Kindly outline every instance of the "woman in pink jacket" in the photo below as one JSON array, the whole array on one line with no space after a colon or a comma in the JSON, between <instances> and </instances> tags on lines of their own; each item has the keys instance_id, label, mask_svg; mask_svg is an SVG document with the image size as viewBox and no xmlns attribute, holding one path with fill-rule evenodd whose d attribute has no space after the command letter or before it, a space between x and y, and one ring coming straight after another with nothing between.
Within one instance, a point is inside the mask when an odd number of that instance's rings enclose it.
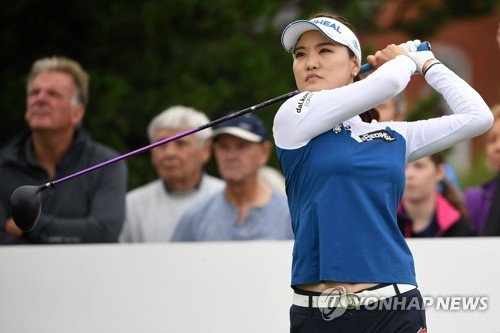
<instances>
[{"instance_id":1,"label":"woman in pink jacket","mask_svg":"<svg viewBox=\"0 0 500 333\"><path fill-rule=\"evenodd\" d=\"M468 221L464 204L461 199L458 190L445 179L445 172L444 153L440 152L412 162L406 166L406 186L397 214L399 228L406 238L415 237L441 237L464 236L474 236L475 232ZM439 189L439 184L444 184L442 195Z\"/></svg>"}]
</instances>

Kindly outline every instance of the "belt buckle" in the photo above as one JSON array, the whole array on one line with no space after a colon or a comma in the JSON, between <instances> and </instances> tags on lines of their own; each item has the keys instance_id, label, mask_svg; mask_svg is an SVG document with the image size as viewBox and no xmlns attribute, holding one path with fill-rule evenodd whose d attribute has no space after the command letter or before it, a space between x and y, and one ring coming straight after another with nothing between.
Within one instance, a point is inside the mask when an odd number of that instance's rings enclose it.
<instances>
[{"instance_id":1,"label":"belt buckle","mask_svg":"<svg viewBox=\"0 0 500 333\"><path fill-rule=\"evenodd\" d=\"M361 297L354 293L343 293L340 298L340 302L341 306L342 306L349 310L357 308L361 303Z\"/></svg>"}]
</instances>

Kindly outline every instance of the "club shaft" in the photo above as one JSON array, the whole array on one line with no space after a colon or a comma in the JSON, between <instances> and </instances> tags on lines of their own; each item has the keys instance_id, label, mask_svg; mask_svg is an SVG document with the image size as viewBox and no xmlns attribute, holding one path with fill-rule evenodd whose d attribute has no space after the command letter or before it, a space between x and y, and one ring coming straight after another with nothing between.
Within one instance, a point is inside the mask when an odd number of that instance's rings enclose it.
<instances>
[{"instance_id":1,"label":"club shaft","mask_svg":"<svg viewBox=\"0 0 500 333\"><path fill-rule=\"evenodd\" d=\"M240 116L290 98L300 92L296 90L283 95L282 95L247 108L227 115L195 128L193 128L153 143L144 147L137 149L103 162L77 172L58 179L50 183L50 186L53 186L95 170L109 165L152 149L156 147L178 139L198 132L221 123Z\"/></svg>"}]
</instances>

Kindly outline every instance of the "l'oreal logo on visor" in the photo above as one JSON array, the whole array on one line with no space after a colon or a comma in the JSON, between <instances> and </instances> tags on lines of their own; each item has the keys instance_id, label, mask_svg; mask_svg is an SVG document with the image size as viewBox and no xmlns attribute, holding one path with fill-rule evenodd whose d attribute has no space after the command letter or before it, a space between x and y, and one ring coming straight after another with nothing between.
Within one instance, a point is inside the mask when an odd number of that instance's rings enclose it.
<instances>
[{"instance_id":1,"label":"l'oreal logo on visor","mask_svg":"<svg viewBox=\"0 0 500 333\"><path fill-rule=\"evenodd\" d=\"M359 136L362 142L365 142L375 140L381 140L387 142L391 142L396 140L396 138L392 137L390 133L388 131L384 130L379 130L373 132L367 133Z\"/></svg>"},{"instance_id":2,"label":"l'oreal logo on visor","mask_svg":"<svg viewBox=\"0 0 500 333\"><path fill-rule=\"evenodd\" d=\"M316 19L318 20L314 20L310 21L314 24L319 25L319 24L322 25L332 28L336 31L341 34L340 30L340 26L336 25L335 22L331 22L326 20L322 20Z\"/></svg>"}]
</instances>

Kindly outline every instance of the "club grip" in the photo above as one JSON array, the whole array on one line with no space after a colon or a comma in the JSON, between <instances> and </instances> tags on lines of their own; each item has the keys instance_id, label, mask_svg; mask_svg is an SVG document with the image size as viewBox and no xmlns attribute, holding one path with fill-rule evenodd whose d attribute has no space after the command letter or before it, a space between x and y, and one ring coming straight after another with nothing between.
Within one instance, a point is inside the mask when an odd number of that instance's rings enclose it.
<instances>
[{"instance_id":1,"label":"club grip","mask_svg":"<svg viewBox=\"0 0 500 333\"><path fill-rule=\"evenodd\" d=\"M431 46L429 42L425 41L424 41L417 47L417 51L427 51L431 50ZM370 71L374 69L369 63L362 65L360 69L360 73L365 73Z\"/></svg>"}]
</instances>

